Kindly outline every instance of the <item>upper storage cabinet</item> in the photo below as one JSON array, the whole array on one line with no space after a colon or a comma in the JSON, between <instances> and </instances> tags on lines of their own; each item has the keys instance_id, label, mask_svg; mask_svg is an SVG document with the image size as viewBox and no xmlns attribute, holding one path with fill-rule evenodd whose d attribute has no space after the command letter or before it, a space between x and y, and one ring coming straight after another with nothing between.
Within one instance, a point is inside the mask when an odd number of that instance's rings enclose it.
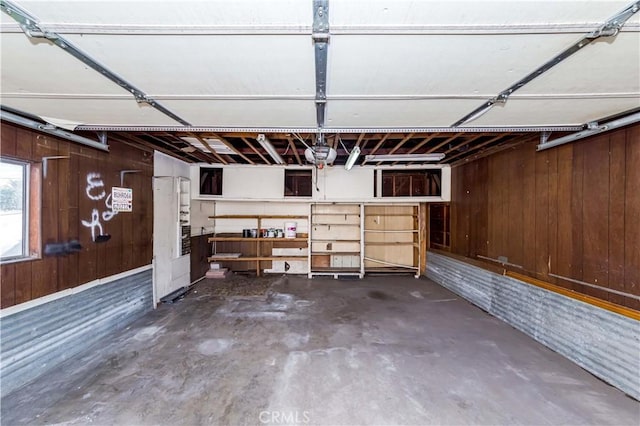
<instances>
[{"instance_id":1,"label":"upper storage cabinet","mask_svg":"<svg viewBox=\"0 0 640 426\"><path fill-rule=\"evenodd\" d=\"M192 180L197 180L192 186L194 198L205 199L258 200L284 200L284 168L269 166L227 166L193 165L191 174Z\"/></svg>"},{"instance_id":2,"label":"upper storage cabinet","mask_svg":"<svg viewBox=\"0 0 640 426\"><path fill-rule=\"evenodd\" d=\"M421 167L408 167L403 169L391 168L381 168L376 170L375 177L375 198L380 199L382 198L387 199L438 202L446 201L450 200L451 186L451 174L449 166L433 166L429 167L423 166Z\"/></svg>"},{"instance_id":3,"label":"upper storage cabinet","mask_svg":"<svg viewBox=\"0 0 640 426\"><path fill-rule=\"evenodd\" d=\"M222 196L223 180L223 169L218 167L199 167L199 194L207 196Z\"/></svg>"},{"instance_id":4,"label":"upper storage cabinet","mask_svg":"<svg viewBox=\"0 0 640 426\"><path fill-rule=\"evenodd\" d=\"M338 165L315 171L311 166L289 165L285 166L265 165L219 165L199 164L191 166L192 198L200 200L263 201L328 202L363 203L378 201L410 203L417 202L446 202L450 200L451 184L450 168L446 165L420 166L403 166L399 169L394 166L377 166L355 167L350 170Z\"/></svg>"}]
</instances>

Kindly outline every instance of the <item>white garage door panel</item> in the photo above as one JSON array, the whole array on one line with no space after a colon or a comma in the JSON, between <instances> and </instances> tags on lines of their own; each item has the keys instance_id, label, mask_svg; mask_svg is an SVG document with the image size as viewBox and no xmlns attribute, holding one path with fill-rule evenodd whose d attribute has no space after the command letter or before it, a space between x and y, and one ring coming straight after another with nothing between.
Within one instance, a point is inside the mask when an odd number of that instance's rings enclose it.
<instances>
[{"instance_id":1,"label":"white garage door panel","mask_svg":"<svg viewBox=\"0 0 640 426\"><path fill-rule=\"evenodd\" d=\"M153 0L121 1L106 0L58 1L45 0L35 1L24 0L19 2L21 6L37 16L45 23L104 24L136 25L191 26L210 26L214 24L218 26L251 25L311 25L312 19L310 2L295 0L245 0L223 1L188 0L180 1Z\"/></svg>"},{"instance_id":2,"label":"white garage door panel","mask_svg":"<svg viewBox=\"0 0 640 426\"><path fill-rule=\"evenodd\" d=\"M2 57L1 84L3 94L36 93L94 94L127 95L129 94L122 88L88 67L58 47L46 41L30 39L22 33L2 33Z\"/></svg>"},{"instance_id":3,"label":"white garage door panel","mask_svg":"<svg viewBox=\"0 0 640 426\"><path fill-rule=\"evenodd\" d=\"M602 22L626 7L631 2L627 0L567 1L548 0L544 1L498 1L480 0L470 1L442 0L438 1L430 0L330 0L330 25L335 26L381 26L424 25L499 25L523 23L556 24L579 23L595 23Z\"/></svg>"},{"instance_id":4,"label":"white garage door panel","mask_svg":"<svg viewBox=\"0 0 640 426\"><path fill-rule=\"evenodd\" d=\"M111 35L106 36L92 35L88 36L70 35L69 40L112 70L151 95L305 95L312 96L315 92L313 50L310 46L310 36L196 36L157 36Z\"/></svg>"},{"instance_id":5,"label":"white garage door panel","mask_svg":"<svg viewBox=\"0 0 640 426\"><path fill-rule=\"evenodd\" d=\"M174 126L180 124L151 107L136 103L133 98L125 100L101 99L102 100L88 99L81 100L48 98L31 99L9 98L3 97L1 104L20 110L43 117L62 119L80 124L111 125L161 125Z\"/></svg>"},{"instance_id":6,"label":"white garage door panel","mask_svg":"<svg viewBox=\"0 0 640 426\"><path fill-rule=\"evenodd\" d=\"M510 98L504 107L496 106L479 118L467 124L466 126L494 126L499 125L514 126L545 125L579 125L596 120L621 112L640 107L640 98L600 99L567 99L545 100L527 100Z\"/></svg>"},{"instance_id":7,"label":"white garage door panel","mask_svg":"<svg viewBox=\"0 0 640 426\"><path fill-rule=\"evenodd\" d=\"M445 35L355 36L333 36L329 50L328 95L414 95L437 94L494 95L515 82L577 40L575 33L552 35L487 35L467 36Z\"/></svg>"},{"instance_id":8,"label":"white garage door panel","mask_svg":"<svg viewBox=\"0 0 640 426\"><path fill-rule=\"evenodd\" d=\"M327 104L327 127L348 127L352 128L367 127L414 127L437 126L449 126L478 106L481 101L475 100L396 100L374 101L341 101L333 100Z\"/></svg>"},{"instance_id":9,"label":"white garage door panel","mask_svg":"<svg viewBox=\"0 0 640 426\"><path fill-rule=\"evenodd\" d=\"M558 65L548 71L519 90L518 94L578 93L640 93L640 33L634 32L622 32L614 39L603 39L587 46Z\"/></svg>"},{"instance_id":10,"label":"white garage door panel","mask_svg":"<svg viewBox=\"0 0 640 426\"><path fill-rule=\"evenodd\" d=\"M235 100L199 101L163 100L162 104L195 126L267 127L316 127L316 113L314 101L280 100Z\"/></svg>"}]
</instances>

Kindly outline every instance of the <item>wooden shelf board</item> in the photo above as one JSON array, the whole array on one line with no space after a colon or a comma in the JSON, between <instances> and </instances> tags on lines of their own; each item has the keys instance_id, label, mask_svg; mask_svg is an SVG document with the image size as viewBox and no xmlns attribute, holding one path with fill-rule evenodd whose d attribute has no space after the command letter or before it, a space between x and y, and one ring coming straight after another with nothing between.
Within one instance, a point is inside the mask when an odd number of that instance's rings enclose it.
<instances>
[{"instance_id":1,"label":"wooden shelf board","mask_svg":"<svg viewBox=\"0 0 640 426\"><path fill-rule=\"evenodd\" d=\"M343 256L347 256L360 255L360 251L340 251L338 252L312 252L311 255L314 256L334 255Z\"/></svg>"},{"instance_id":2,"label":"wooden shelf board","mask_svg":"<svg viewBox=\"0 0 640 426\"><path fill-rule=\"evenodd\" d=\"M360 268L348 267L315 267L311 269L311 273L317 272L326 273L338 273L349 272L360 273Z\"/></svg>"},{"instance_id":3,"label":"wooden shelf board","mask_svg":"<svg viewBox=\"0 0 640 426\"><path fill-rule=\"evenodd\" d=\"M366 218L367 217L375 217L379 216L386 217L408 217L417 218L418 216L417 214L411 213L403 213L385 214L379 213L381 214L373 213L365 213Z\"/></svg>"},{"instance_id":4,"label":"wooden shelf board","mask_svg":"<svg viewBox=\"0 0 640 426\"><path fill-rule=\"evenodd\" d=\"M309 239L305 237L287 238L261 238L239 237L209 237L208 242L224 241L231 242L255 242L260 241L283 242L295 242L305 242Z\"/></svg>"},{"instance_id":5,"label":"wooden shelf board","mask_svg":"<svg viewBox=\"0 0 640 426\"><path fill-rule=\"evenodd\" d=\"M368 229L364 229L364 232L377 233L416 233L419 231L415 229L395 230L382 230Z\"/></svg>"},{"instance_id":6,"label":"wooden shelf board","mask_svg":"<svg viewBox=\"0 0 640 426\"><path fill-rule=\"evenodd\" d=\"M348 226L360 228L360 224L358 223L312 223L311 226Z\"/></svg>"},{"instance_id":7,"label":"wooden shelf board","mask_svg":"<svg viewBox=\"0 0 640 426\"><path fill-rule=\"evenodd\" d=\"M414 273L420 268L416 267L408 267L404 268L396 267L379 267L371 268L365 266L365 273Z\"/></svg>"},{"instance_id":8,"label":"wooden shelf board","mask_svg":"<svg viewBox=\"0 0 640 426\"><path fill-rule=\"evenodd\" d=\"M312 239L311 242L344 242L359 243L362 241L359 239Z\"/></svg>"},{"instance_id":9,"label":"wooden shelf board","mask_svg":"<svg viewBox=\"0 0 640 426\"><path fill-rule=\"evenodd\" d=\"M368 242L366 240L364 244L366 249L367 246L410 246L419 247L418 243L414 242Z\"/></svg>"},{"instance_id":10,"label":"wooden shelf board","mask_svg":"<svg viewBox=\"0 0 640 426\"><path fill-rule=\"evenodd\" d=\"M306 260L308 256L307 255L289 256L274 256L252 257L233 257L235 258L219 257L215 255L208 258L208 262L216 261L220 262L231 261L267 261L290 260Z\"/></svg>"},{"instance_id":11,"label":"wooden shelf board","mask_svg":"<svg viewBox=\"0 0 640 426\"><path fill-rule=\"evenodd\" d=\"M358 213L344 213L340 212L328 213L317 213L315 212L311 214L314 216L355 216L360 217L360 214Z\"/></svg>"},{"instance_id":12,"label":"wooden shelf board","mask_svg":"<svg viewBox=\"0 0 640 426\"><path fill-rule=\"evenodd\" d=\"M208 219L308 219L308 216L292 215L217 215L213 216L209 216Z\"/></svg>"}]
</instances>

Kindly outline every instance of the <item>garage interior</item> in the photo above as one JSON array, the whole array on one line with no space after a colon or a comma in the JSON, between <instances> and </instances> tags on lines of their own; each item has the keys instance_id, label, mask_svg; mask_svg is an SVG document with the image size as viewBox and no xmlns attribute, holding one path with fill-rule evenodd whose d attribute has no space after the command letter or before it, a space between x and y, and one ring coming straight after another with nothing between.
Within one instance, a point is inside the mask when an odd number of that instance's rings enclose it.
<instances>
[{"instance_id":1,"label":"garage interior","mask_svg":"<svg viewBox=\"0 0 640 426\"><path fill-rule=\"evenodd\" d=\"M0 301L2 423L9 424L463 424L639 424L640 415L640 1L555 2L362 0L192 1L0 1L1 84L0 177L2 231Z\"/></svg>"}]
</instances>

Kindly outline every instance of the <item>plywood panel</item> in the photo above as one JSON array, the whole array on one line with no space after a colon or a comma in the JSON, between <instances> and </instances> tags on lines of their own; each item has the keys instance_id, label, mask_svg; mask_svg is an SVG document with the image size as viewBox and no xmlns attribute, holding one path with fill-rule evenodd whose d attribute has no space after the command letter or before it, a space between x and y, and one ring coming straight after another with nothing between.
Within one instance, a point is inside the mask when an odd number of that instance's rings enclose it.
<instances>
[{"instance_id":1,"label":"plywood panel","mask_svg":"<svg viewBox=\"0 0 640 426\"><path fill-rule=\"evenodd\" d=\"M496 185L494 188L497 196L496 215L494 220L495 232L494 237L497 250L494 257L504 256L509 257L509 230L511 229L509 224L512 219L510 216L510 180L513 174L510 168L506 167L507 155L506 151L498 156L490 159L490 163L494 171Z\"/></svg>"},{"instance_id":2,"label":"plywood panel","mask_svg":"<svg viewBox=\"0 0 640 426\"><path fill-rule=\"evenodd\" d=\"M549 272L564 277L636 295L640 294L639 262L640 206L640 175L639 168L640 124L632 127L537 153L532 143L474 162L481 165L485 160L488 169L484 179L479 168L470 163L454 168L452 185L454 189L452 201L455 217L452 221L452 252L469 256L469 247L479 247L482 236L459 219L470 214L472 220L479 217L478 212L485 209L488 215L488 257L507 256L512 263L522 255L524 269L518 271L573 290L630 307L640 306L636 299L614 295L607 291L549 276ZM466 191L477 192L483 188L488 192L485 199L472 198L467 202ZM470 242L461 238L468 233Z\"/></svg>"},{"instance_id":3,"label":"plywood panel","mask_svg":"<svg viewBox=\"0 0 640 426\"><path fill-rule=\"evenodd\" d=\"M0 148L0 152L3 156L12 157L16 157L17 137L17 129L14 127L7 126L3 124L1 130Z\"/></svg>"},{"instance_id":4,"label":"plywood panel","mask_svg":"<svg viewBox=\"0 0 640 426\"><path fill-rule=\"evenodd\" d=\"M550 184L549 151L544 151L534 155L535 169L535 244L534 248L535 256L535 265L533 270L536 272L536 277L544 280L548 280L548 264L550 252L549 238L550 228L551 227L549 218L550 214L549 204Z\"/></svg>"},{"instance_id":5,"label":"plywood panel","mask_svg":"<svg viewBox=\"0 0 640 426\"><path fill-rule=\"evenodd\" d=\"M17 137L16 156L23 159L33 159L33 154L34 144L33 142L34 136L33 132L28 131L24 129L17 129L16 133ZM2 135L4 142L4 132Z\"/></svg>"},{"instance_id":6,"label":"plywood panel","mask_svg":"<svg viewBox=\"0 0 640 426\"><path fill-rule=\"evenodd\" d=\"M121 212L116 215L109 221L105 223L111 236L111 240L103 246L108 253L102 260L104 263L104 276L109 276L115 274L119 270L122 259L122 252L121 248L123 243L122 222L128 219L127 216L131 213L125 212ZM108 198L111 191L111 187L120 187L120 179L119 170L126 170L124 158L127 156L133 158L134 153L130 152L130 147L123 147L122 156L115 157L113 150L109 155L114 158L107 162L105 172L105 185ZM128 174L124 176L123 182L127 182L131 175ZM108 210L107 204L111 202L105 204L105 209Z\"/></svg>"},{"instance_id":7,"label":"plywood panel","mask_svg":"<svg viewBox=\"0 0 640 426\"><path fill-rule=\"evenodd\" d=\"M464 225L461 218L464 213L464 208L461 204L464 198L462 191L463 183L463 175L464 169L460 167L452 169L452 196L450 216L451 229L456 231L451 233L451 248L453 252L465 256L469 255L466 249L465 240L460 237L464 235Z\"/></svg>"},{"instance_id":8,"label":"plywood panel","mask_svg":"<svg viewBox=\"0 0 640 426\"><path fill-rule=\"evenodd\" d=\"M10 264L8 265L3 265L0 274L0 293L1 291L0 300L0 308L5 308L11 306L15 304L15 264Z\"/></svg>"},{"instance_id":9,"label":"plywood panel","mask_svg":"<svg viewBox=\"0 0 640 426\"><path fill-rule=\"evenodd\" d=\"M98 202L91 199L87 192L93 197L97 197L101 193L101 189L94 187L99 183L97 154L94 152L81 152L82 158L78 165L78 208L81 225L79 228L79 239L83 249L78 255L79 269L79 282L87 282L96 279L97 275L97 256L96 243L93 241L92 230L96 236L100 234L100 227L102 223L100 219L100 207ZM100 226L96 225L92 227L94 217L100 221Z\"/></svg>"},{"instance_id":10,"label":"plywood panel","mask_svg":"<svg viewBox=\"0 0 640 426\"><path fill-rule=\"evenodd\" d=\"M70 194L75 191L69 189L74 187L70 186L71 176L71 166L70 143L59 143L58 155L70 158L55 160L59 174L58 179L57 192L56 196L58 200L58 238L57 242L66 242L70 241L69 220L69 204ZM69 275L71 271L69 267L70 256L61 256L56 258L58 270L58 291L73 287L73 283L69 280ZM76 259L75 255L72 259Z\"/></svg>"},{"instance_id":11,"label":"plywood panel","mask_svg":"<svg viewBox=\"0 0 640 426\"><path fill-rule=\"evenodd\" d=\"M552 273L563 276L572 278L573 264L572 264L574 248L573 233L572 199L573 157L573 145L566 145L558 148L558 161L557 218L558 222L557 229L557 248L556 261L552 263L551 269ZM572 288L573 284L568 286Z\"/></svg>"},{"instance_id":12,"label":"plywood panel","mask_svg":"<svg viewBox=\"0 0 640 426\"><path fill-rule=\"evenodd\" d=\"M608 258L609 288L619 291L625 291L625 205L626 175L625 164L626 134L624 130L613 132L609 138L610 165L609 170L609 189L608 220L609 235L608 241L609 245ZM619 304L624 304L624 297L612 293L609 297L609 301Z\"/></svg>"},{"instance_id":13,"label":"plywood panel","mask_svg":"<svg viewBox=\"0 0 640 426\"><path fill-rule=\"evenodd\" d=\"M579 280L583 280L584 232L583 215L584 207L584 177L585 173L584 164L584 150L585 144L578 143L573 145L572 185L569 197L571 200L571 210L572 232L571 231L572 245L571 272L569 277Z\"/></svg>"},{"instance_id":14,"label":"plywood panel","mask_svg":"<svg viewBox=\"0 0 640 426\"><path fill-rule=\"evenodd\" d=\"M15 263L15 303L18 304L31 300L33 298L32 287L32 266L35 262L26 261Z\"/></svg>"},{"instance_id":15,"label":"plywood panel","mask_svg":"<svg viewBox=\"0 0 640 426\"><path fill-rule=\"evenodd\" d=\"M558 259L559 223L559 203L558 194L559 172L559 149L547 150L549 170L549 204L548 227L548 255L546 260L547 264L546 273L554 273L557 269ZM556 278L549 277L550 282L559 284Z\"/></svg>"},{"instance_id":16,"label":"plywood panel","mask_svg":"<svg viewBox=\"0 0 640 426\"><path fill-rule=\"evenodd\" d=\"M583 164L583 192L582 196L583 204L581 210L583 222L583 252L581 257L583 273L582 281L600 286L608 287L609 279L609 200L610 175L609 148L609 135L603 135L585 144L580 144L584 151ZM608 293L593 289L585 289L585 293L605 300L608 300Z\"/></svg>"},{"instance_id":17,"label":"plywood panel","mask_svg":"<svg viewBox=\"0 0 640 426\"><path fill-rule=\"evenodd\" d=\"M507 173L504 187L508 188L506 199L508 210L506 226L503 228L506 232L505 239L505 251L502 253L509 258L509 262L518 265L523 266L523 237L524 201L523 195L524 187L523 169L524 167L523 157L524 151L520 149L510 153L509 151L502 156L505 161L504 167Z\"/></svg>"},{"instance_id":18,"label":"plywood panel","mask_svg":"<svg viewBox=\"0 0 640 426\"><path fill-rule=\"evenodd\" d=\"M520 249L522 253L522 265L525 271L533 273L536 269L536 253L535 249L536 239L536 169L535 151L531 150L522 150L522 172L523 176L522 197L522 245Z\"/></svg>"},{"instance_id":19,"label":"plywood panel","mask_svg":"<svg viewBox=\"0 0 640 426\"><path fill-rule=\"evenodd\" d=\"M627 132L626 155L625 207L624 218L625 216L625 291L632 294L640 295L640 195L640 148L640 126L637 125ZM640 309L640 304L638 300L628 301L633 308Z\"/></svg>"},{"instance_id":20,"label":"plywood panel","mask_svg":"<svg viewBox=\"0 0 640 426\"><path fill-rule=\"evenodd\" d=\"M488 217L487 200L488 188L485 186L474 185L474 189L472 195L472 201L473 211L470 219L473 218L471 222L473 227L472 234L473 236L470 242L470 256L475 257L479 255L487 256L488 224ZM476 161L476 172L473 178L477 182L486 182L488 173L488 161Z\"/></svg>"},{"instance_id":21,"label":"plywood panel","mask_svg":"<svg viewBox=\"0 0 640 426\"><path fill-rule=\"evenodd\" d=\"M112 143L110 153L105 153L47 135L3 123L1 132L16 135L18 146L16 157L31 162L38 177L43 169L41 162L44 156L67 156L71 158L49 160L47 167L47 176L36 179L32 185L33 201L42 207L37 215L42 225L34 227L36 251L40 251L40 239L43 247L48 243L63 243L78 239L83 247L82 252L60 256L44 256L12 264L15 285L12 303L8 299L11 292L7 291L3 306L21 303L106 276L149 264L151 259L151 214L152 197L150 185L152 172L152 156L133 148ZM111 221L105 221L103 215L107 209L104 203L107 194L113 185L119 185L119 173L120 169L140 169L139 182L134 184L135 198L143 207L138 216L120 214ZM110 242L99 245L92 241L90 225L82 225L81 221L91 222L94 207L98 210L104 232L113 234ZM87 179L92 174L100 175L96 179L103 181L104 187L90 187ZM8 265L0 265L1 272L8 277L11 272ZM104 189L105 197L95 197ZM88 197L87 191L94 196L95 200ZM121 231L125 225L128 233Z\"/></svg>"},{"instance_id":22,"label":"plywood panel","mask_svg":"<svg viewBox=\"0 0 640 426\"><path fill-rule=\"evenodd\" d=\"M59 203L58 184L60 175L58 162L63 160L50 160L47 165L47 174L42 179L41 229L43 248L48 243L58 243L58 213ZM32 297L35 298L56 292L58 288L58 274L57 259L53 257L43 257L42 261L34 262L32 268ZM59 141L53 138L39 135L35 137L34 155L39 158L58 155Z\"/></svg>"}]
</instances>

